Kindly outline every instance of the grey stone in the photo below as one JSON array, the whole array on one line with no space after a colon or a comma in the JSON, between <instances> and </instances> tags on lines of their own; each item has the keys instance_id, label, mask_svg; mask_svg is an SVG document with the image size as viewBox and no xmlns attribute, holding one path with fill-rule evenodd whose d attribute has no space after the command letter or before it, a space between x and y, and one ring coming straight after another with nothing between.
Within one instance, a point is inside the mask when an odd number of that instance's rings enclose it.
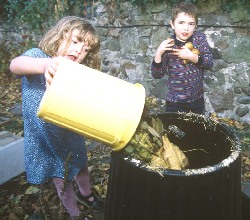
<instances>
[{"instance_id":1,"label":"grey stone","mask_svg":"<svg viewBox=\"0 0 250 220\"><path fill-rule=\"evenodd\" d=\"M236 108L236 114L241 117L245 116L248 112L249 114L249 110L248 106L240 106Z\"/></svg>"},{"instance_id":2,"label":"grey stone","mask_svg":"<svg viewBox=\"0 0 250 220\"><path fill-rule=\"evenodd\" d=\"M242 87L241 90L245 95L250 96L250 87L249 86L247 87Z\"/></svg>"},{"instance_id":3,"label":"grey stone","mask_svg":"<svg viewBox=\"0 0 250 220\"><path fill-rule=\"evenodd\" d=\"M221 5L221 1L215 0L211 0L207 1L198 1L199 12L200 11L202 13L211 14L211 13L213 14L219 10ZM215 17L216 19L216 16L212 16Z\"/></svg>"},{"instance_id":4,"label":"grey stone","mask_svg":"<svg viewBox=\"0 0 250 220\"><path fill-rule=\"evenodd\" d=\"M159 2L154 3L150 3L146 5L149 7L146 7L147 14L148 13L159 13L163 11L167 8L167 4L164 2Z\"/></svg>"},{"instance_id":5,"label":"grey stone","mask_svg":"<svg viewBox=\"0 0 250 220\"><path fill-rule=\"evenodd\" d=\"M17 116L22 116L22 107L21 103L17 103L11 108L10 113Z\"/></svg>"},{"instance_id":6,"label":"grey stone","mask_svg":"<svg viewBox=\"0 0 250 220\"><path fill-rule=\"evenodd\" d=\"M1 131L0 134L0 139L4 139L5 138L13 136L12 135L12 133L8 131Z\"/></svg>"},{"instance_id":7,"label":"grey stone","mask_svg":"<svg viewBox=\"0 0 250 220\"><path fill-rule=\"evenodd\" d=\"M239 87L234 86L234 93L237 94L241 94L242 92L241 88Z\"/></svg>"},{"instance_id":8,"label":"grey stone","mask_svg":"<svg viewBox=\"0 0 250 220\"><path fill-rule=\"evenodd\" d=\"M250 49L249 51L250 45L250 38L247 36L241 36L241 39L237 39L240 38L236 36L232 36L229 42L230 42L229 47L224 49L227 49L223 51L223 59L227 62L233 63L232 62L236 63L245 62L250 63Z\"/></svg>"},{"instance_id":9,"label":"grey stone","mask_svg":"<svg viewBox=\"0 0 250 220\"><path fill-rule=\"evenodd\" d=\"M221 50L223 50L229 47L229 41L228 43L225 39L221 39L221 37L215 44L215 46L219 48Z\"/></svg>"},{"instance_id":10,"label":"grey stone","mask_svg":"<svg viewBox=\"0 0 250 220\"><path fill-rule=\"evenodd\" d=\"M24 172L25 168L24 167L24 139L20 137L18 139L12 140L9 142L4 144L4 146L0 147L0 159L1 163L0 170L0 176L1 176L0 180L0 184L2 184L8 181L14 177ZM2 140L0 138L0 144Z\"/></svg>"},{"instance_id":11,"label":"grey stone","mask_svg":"<svg viewBox=\"0 0 250 220\"><path fill-rule=\"evenodd\" d=\"M138 30L136 28L132 28L128 30L124 30L123 34L121 36L120 43L122 50L123 50L127 53L131 53L133 54L138 52L139 49L140 51L139 44L139 37Z\"/></svg>"},{"instance_id":12,"label":"grey stone","mask_svg":"<svg viewBox=\"0 0 250 220\"><path fill-rule=\"evenodd\" d=\"M160 27L155 30L153 30L151 39L152 49L153 47L155 51L159 46L161 42L165 40L169 37L170 37L170 36L166 28L164 27Z\"/></svg>"},{"instance_id":13,"label":"grey stone","mask_svg":"<svg viewBox=\"0 0 250 220\"><path fill-rule=\"evenodd\" d=\"M216 72L212 72L208 71L205 75L204 81L211 89L212 90L217 87L220 86L225 82L225 78L224 74L220 71Z\"/></svg>"},{"instance_id":14,"label":"grey stone","mask_svg":"<svg viewBox=\"0 0 250 220\"><path fill-rule=\"evenodd\" d=\"M216 48L211 48L211 52L213 56L214 61L215 60L218 59L222 59L222 55L220 51Z\"/></svg>"},{"instance_id":15,"label":"grey stone","mask_svg":"<svg viewBox=\"0 0 250 220\"><path fill-rule=\"evenodd\" d=\"M250 104L250 96L240 96L239 98L238 96L237 102L241 104Z\"/></svg>"},{"instance_id":16,"label":"grey stone","mask_svg":"<svg viewBox=\"0 0 250 220\"><path fill-rule=\"evenodd\" d=\"M232 10L232 12L230 14L230 18L233 23L236 23L246 19L247 21L248 19L248 15L249 13L246 8L244 8L241 6L237 7L236 9Z\"/></svg>"},{"instance_id":17,"label":"grey stone","mask_svg":"<svg viewBox=\"0 0 250 220\"><path fill-rule=\"evenodd\" d=\"M155 96L155 97L159 97L160 99L164 99L165 101L166 94L168 90L167 85L166 86L167 82L167 80L166 79L162 79L160 80L159 80L156 84L155 88L151 91L151 94Z\"/></svg>"},{"instance_id":18,"label":"grey stone","mask_svg":"<svg viewBox=\"0 0 250 220\"><path fill-rule=\"evenodd\" d=\"M120 51L121 47L119 41L115 39L110 39L106 41L107 49L111 51Z\"/></svg>"},{"instance_id":19,"label":"grey stone","mask_svg":"<svg viewBox=\"0 0 250 220\"><path fill-rule=\"evenodd\" d=\"M224 60L220 59L215 59L214 61L213 68L211 70L215 72L227 67L228 67L228 62L227 64Z\"/></svg>"},{"instance_id":20,"label":"grey stone","mask_svg":"<svg viewBox=\"0 0 250 220\"><path fill-rule=\"evenodd\" d=\"M220 87L217 87L211 92L207 94L210 100L210 102L214 110L217 111L228 110L233 109L233 103L234 99L233 92L232 90L228 90L224 91L224 89Z\"/></svg>"}]
</instances>

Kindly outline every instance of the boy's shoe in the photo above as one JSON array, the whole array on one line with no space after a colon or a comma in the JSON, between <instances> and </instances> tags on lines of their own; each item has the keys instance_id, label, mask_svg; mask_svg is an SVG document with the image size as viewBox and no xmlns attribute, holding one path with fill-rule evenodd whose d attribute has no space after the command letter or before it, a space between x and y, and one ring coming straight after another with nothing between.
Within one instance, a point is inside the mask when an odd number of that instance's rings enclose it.
<instances>
[{"instance_id":1,"label":"boy's shoe","mask_svg":"<svg viewBox=\"0 0 250 220\"><path fill-rule=\"evenodd\" d=\"M91 209L96 212L102 212L105 208L105 204L104 202L100 197L96 195L92 192L91 193L91 194L87 196L83 196L80 192L81 191L77 190L75 196L76 200L80 203ZM94 199L93 201L88 200L91 198L95 198Z\"/></svg>"}]
</instances>

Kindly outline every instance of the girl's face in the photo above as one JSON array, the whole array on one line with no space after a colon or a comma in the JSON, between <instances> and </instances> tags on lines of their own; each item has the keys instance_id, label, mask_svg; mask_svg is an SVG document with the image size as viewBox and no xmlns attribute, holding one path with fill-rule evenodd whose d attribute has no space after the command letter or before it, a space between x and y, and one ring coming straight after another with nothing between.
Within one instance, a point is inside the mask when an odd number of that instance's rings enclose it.
<instances>
[{"instance_id":1,"label":"girl's face","mask_svg":"<svg viewBox=\"0 0 250 220\"><path fill-rule=\"evenodd\" d=\"M180 13L179 13L174 21L171 20L170 23L171 27L174 29L176 36L177 39L185 42L188 38L192 36L194 31L196 27L196 25L195 18L183 12L182 12Z\"/></svg>"},{"instance_id":2,"label":"girl's face","mask_svg":"<svg viewBox=\"0 0 250 220\"><path fill-rule=\"evenodd\" d=\"M87 55L90 49L91 49L86 42L78 40L79 31L77 29L73 30L71 37L69 34L67 35L66 34L66 39L63 40L59 46L58 51L58 56L63 56L68 58L78 63L81 63ZM68 36L71 38L72 39L68 39ZM67 47L67 51L66 49Z\"/></svg>"}]
</instances>

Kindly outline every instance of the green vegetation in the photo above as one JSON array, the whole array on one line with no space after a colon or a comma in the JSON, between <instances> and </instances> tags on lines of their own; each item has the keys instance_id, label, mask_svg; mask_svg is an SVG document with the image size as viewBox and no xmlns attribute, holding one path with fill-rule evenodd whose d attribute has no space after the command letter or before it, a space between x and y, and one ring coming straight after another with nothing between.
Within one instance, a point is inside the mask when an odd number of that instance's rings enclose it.
<instances>
[{"instance_id":1,"label":"green vegetation","mask_svg":"<svg viewBox=\"0 0 250 220\"><path fill-rule=\"evenodd\" d=\"M43 31L47 22L51 20L58 19L75 11L81 12L81 16L82 15L87 17L93 14L94 10L94 0L3 0L3 3L0 3L0 8L10 21L14 19L22 22L27 23L33 28ZM221 4L221 10L225 12L230 12L239 8L239 7L243 7L246 9L250 9L250 5L249 0L219 0ZM168 2L171 6L181 1L177 0L116 0L101 0L102 4L107 4L114 3L119 5L122 2L126 1L130 1L134 5L146 7L148 3L152 3ZM199 2L204 2L204 0L185 0L183 1L193 3L199 5Z\"/></svg>"},{"instance_id":2,"label":"green vegetation","mask_svg":"<svg viewBox=\"0 0 250 220\"><path fill-rule=\"evenodd\" d=\"M249 12L250 8L250 4L249 0L222 0L222 4L221 7L222 11L230 13L231 11L236 10L240 7L242 7L248 10Z\"/></svg>"},{"instance_id":3,"label":"green vegetation","mask_svg":"<svg viewBox=\"0 0 250 220\"><path fill-rule=\"evenodd\" d=\"M9 21L16 20L20 21L20 22L29 24L33 29L36 29L41 31L42 33L45 28L45 21L46 23L52 18L51 14L55 16L55 18L62 16L64 13L68 8L66 4L64 3L67 1L59 1L60 4L56 4L55 0L50 1L46 0L7 0L7 2L4 7L7 12L7 17Z\"/></svg>"}]
</instances>

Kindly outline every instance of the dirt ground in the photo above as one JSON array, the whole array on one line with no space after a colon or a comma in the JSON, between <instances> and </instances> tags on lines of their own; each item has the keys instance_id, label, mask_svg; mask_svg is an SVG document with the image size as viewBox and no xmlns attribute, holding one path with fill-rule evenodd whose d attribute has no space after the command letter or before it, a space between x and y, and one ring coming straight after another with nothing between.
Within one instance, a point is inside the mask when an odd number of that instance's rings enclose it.
<instances>
[{"instance_id":1,"label":"dirt ground","mask_svg":"<svg viewBox=\"0 0 250 220\"><path fill-rule=\"evenodd\" d=\"M26 180L26 174L24 172L18 176L5 183L0 186L0 220L44 220L42 219L50 220L65 220L70 219L59 199L55 188L53 182L48 182L42 185L31 185ZM93 190L97 192L105 200L107 189L110 154L110 149L102 145L89 152L89 166ZM99 213L95 213L81 205L79 205L81 211L90 216L95 220L104 220L104 212Z\"/></svg>"}]
</instances>

